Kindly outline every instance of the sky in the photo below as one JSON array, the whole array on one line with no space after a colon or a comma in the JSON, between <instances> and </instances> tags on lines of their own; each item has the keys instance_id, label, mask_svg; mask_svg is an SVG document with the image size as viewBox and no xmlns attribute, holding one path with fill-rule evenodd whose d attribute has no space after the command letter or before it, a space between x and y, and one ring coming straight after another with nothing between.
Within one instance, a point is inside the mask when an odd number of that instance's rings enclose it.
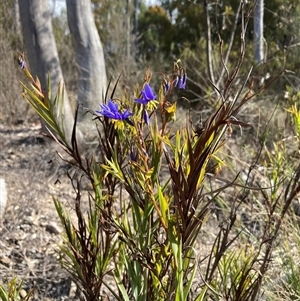
<instances>
[{"instance_id":1,"label":"sky","mask_svg":"<svg viewBox=\"0 0 300 301\"><path fill-rule=\"evenodd\" d=\"M51 6L54 10L55 11L55 15L59 15L61 10L62 9L66 7L66 5L65 0L49 0ZM156 0L144 0L147 6L149 6L157 4L160 1Z\"/></svg>"}]
</instances>

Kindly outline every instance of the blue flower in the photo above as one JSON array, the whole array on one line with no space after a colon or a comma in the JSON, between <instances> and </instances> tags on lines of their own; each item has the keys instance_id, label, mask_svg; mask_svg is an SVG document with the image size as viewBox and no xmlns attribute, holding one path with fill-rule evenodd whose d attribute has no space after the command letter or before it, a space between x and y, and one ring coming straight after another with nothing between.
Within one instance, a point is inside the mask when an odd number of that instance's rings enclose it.
<instances>
[{"instance_id":1,"label":"blue flower","mask_svg":"<svg viewBox=\"0 0 300 301\"><path fill-rule=\"evenodd\" d=\"M168 93L170 89L170 85L169 81L165 80L164 79L163 88L165 93Z\"/></svg>"},{"instance_id":2,"label":"blue flower","mask_svg":"<svg viewBox=\"0 0 300 301\"><path fill-rule=\"evenodd\" d=\"M149 115L146 109L144 109L143 112L143 118L146 124L149 126L150 120Z\"/></svg>"},{"instance_id":3,"label":"blue flower","mask_svg":"<svg viewBox=\"0 0 300 301\"><path fill-rule=\"evenodd\" d=\"M180 77L179 75L176 76L174 81L173 83L176 88L178 86L179 89L185 89L186 87L187 76L186 73L181 72L181 73Z\"/></svg>"},{"instance_id":4,"label":"blue flower","mask_svg":"<svg viewBox=\"0 0 300 301\"><path fill-rule=\"evenodd\" d=\"M19 65L22 70L25 69L26 65L26 62L21 58L19 58L18 61Z\"/></svg>"},{"instance_id":5,"label":"blue flower","mask_svg":"<svg viewBox=\"0 0 300 301\"><path fill-rule=\"evenodd\" d=\"M130 157L131 161L136 162L137 162L137 157L138 157L136 152L133 151L133 149L130 153Z\"/></svg>"},{"instance_id":6,"label":"blue flower","mask_svg":"<svg viewBox=\"0 0 300 301\"><path fill-rule=\"evenodd\" d=\"M186 87L186 83L187 77L185 72L183 75L182 74L179 80L178 87L180 89L185 89Z\"/></svg>"},{"instance_id":7,"label":"blue flower","mask_svg":"<svg viewBox=\"0 0 300 301\"><path fill-rule=\"evenodd\" d=\"M136 102L141 104L146 105L151 101L156 99L156 96L153 91L151 87L148 83L146 83L143 90L141 91L142 97L142 98L135 99Z\"/></svg>"},{"instance_id":8,"label":"blue flower","mask_svg":"<svg viewBox=\"0 0 300 301\"><path fill-rule=\"evenodd\" d=\"M111 99L108 102L108 104L101 104L99 105L101 109L102 110L96 110L95 112L98 114L100 114L108 118L119 120L127 120L132 114L128 109L123 113L121 113L118 109L118 104L113 102Z\"/></svg>"}]
</instances>

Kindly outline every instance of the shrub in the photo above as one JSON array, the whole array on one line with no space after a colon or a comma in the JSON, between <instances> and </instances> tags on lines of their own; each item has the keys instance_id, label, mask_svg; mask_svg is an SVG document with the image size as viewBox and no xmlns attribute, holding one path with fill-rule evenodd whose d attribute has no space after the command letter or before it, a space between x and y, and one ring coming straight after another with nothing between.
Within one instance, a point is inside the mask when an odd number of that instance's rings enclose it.
<instances>
[{"instance_id":1,"label":"shrub","mask_svg":"<svg viewBox=\"0 0 300 301\"><path fill-rule=\"evenodd\" d=\"M202 123L198 118L198 124L186 125L175 131L176 103L171 103L171 96L175 89L184 89L187 83L187 72L180 60L174 63L174 67L170 74L159 73L161 84L159 89L154 90L151 84L154 76L148 69L145 74L143 85L136 89L134 100L125 93L117 97L115 85L97 112L88 111L98 130L98 141L91 155L81 152L76 137L76 121L73 127L71 144L59 126L58 120L61 116L63 86L57 93L56 100L52 105L42 91L38 80L32 77L21 54L19 61L30 83L22 85L24 89L23 96L35 110L48 126L49 136L59 144L68 156L60 156L76 169L80 178L70 177L76 193L75 206L76 222L72 221L60 201L54 198L55 206L64 229L64 241L59 250L61 263L81 289L87 300L99 300L104 286L118 300L257 300L261 297L264 278L270 269L274 249L282 228L284 219L300 189L298 165L288 165L284 158L285 148L274 140L274 151L262 151L265 146L263 139L260 150L240 183L239 173L232 180L222 178L218 173L225 164L219 155L234 127L241 128L252 127L247 121L239 119L238 114L243 107L267 86L263 87L256 92L246 86L250 76L250 72L243 83L239 83L238 77L245 55L244 29L242 28L241 53L222 89L214 88L219 96L209 117ZM242 206L260 213L261 232L255 233L239 219ZM260 156L264 156L265 170L265 180L269 180L268 186L261 182L253 180L252 176ZM84 215L81 205L83 190L82 185L87 179L93 189L89 193L89 211ZM222 218L217 221L211 218L213 210L221 211ZM234 192L230 200L225 199L227 191ZM256 201L249 203L250 197L257 197ZM110 278L114 279L114 285L109 284Z\"/></svg>"}]
</instances>

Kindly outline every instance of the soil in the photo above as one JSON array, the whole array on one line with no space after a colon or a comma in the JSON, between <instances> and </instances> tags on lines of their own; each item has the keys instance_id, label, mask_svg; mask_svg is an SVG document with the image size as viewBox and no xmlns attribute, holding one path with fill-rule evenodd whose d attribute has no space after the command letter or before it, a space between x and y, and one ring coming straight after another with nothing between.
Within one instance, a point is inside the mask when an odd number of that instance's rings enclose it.
<instances>
[{"instance_id":1,"label":"soil","mask_svg":"<svg viewBox=\"0 0 300 301\"><path fill-rule=\"evenodd\" d=\"M75 292L74 286L67 272L63 270L58 260L57 244L61 242L61 228L53 202L53 196L71 207L75 194L71 184L65 175L67 166L60 162L56 153L57 147L39 132L41 128L39 124L33 124L11 128L0 126L0 177L5 179L8 196L8 200L0 233L0 284L6 285L7 281L15 277L19 280L24 280L23 290L21 292L24 296L30 289L34 291L30 300L41 300L45 301L60 300L80 300L74 296Z\"/></svg>"}]
</instances>

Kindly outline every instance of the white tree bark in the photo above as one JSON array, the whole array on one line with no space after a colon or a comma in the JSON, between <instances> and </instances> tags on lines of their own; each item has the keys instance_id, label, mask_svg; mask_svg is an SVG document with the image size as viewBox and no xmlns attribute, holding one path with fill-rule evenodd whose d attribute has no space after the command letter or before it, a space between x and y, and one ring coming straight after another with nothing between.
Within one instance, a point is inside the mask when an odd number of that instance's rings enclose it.
<instances>
[{"instance_id":1,"label":"white tree bark","mask_svg":"<svg viewBox=\"0 0 300 301\"><path fill-rule=\"evenodd\" d=\"M135 51L137 55L137 50L138 42L137 44L138 38L138 9L139 3L138 5L139 1L138 0L134 0L134 17L133 15L134 21L134 28L133 30L135 38Z\"/></svg>"},{"instance_id":2,"label":"white tree bark","mask_svg":"<svg viewBox=\"0 0 300 301\"><path fill-rule=\"evenodd\" d=\"M57 92L59 82L64 80L59 60L58 53L53 32L51 20L51 12L49 6L48 0L19 0L19 4L22 30L30 66L30 70L33 76L37 75L41 83L43 89L47 90L47 82L48 74L50 74L52 102ZM70 144L74 119L72 110L65 89L64 94L64 101L63 114L60 121L60 126L64 129L67 140Z\"/></svg>"},{"instance_id":3,"label":"white tree bark","mask_svg":"<svg viewBox=\"0 0 300 301\"><path fill-rule=\"evenodd\" d=\"M21 35L21 29L20 18L20 14L18 0L13 0L13 9L14 25L14 29L15 33L19 36Z\"/></svg>"},{"instance_id":4,"label":"white tree bark","mask_svg":"<svg viewBox=\"0 0 300 301\"><path fill-rule=\"evenodd\" d=\"M254 58L256 63L260 64L262 63L264 59L263 40L263 28L264 22L263 24L264 12L264 0L257 0L257 2L254 11Z\"/></svg>"},{"instance_id":5,"label":"white tree bark","mask_svg":"<svg viewBox=\"0 0 300 301\"><path fill-rule=\"evenodd\" d=\"M78 91L78 101L83 104L83 106L93 110L97 109L103 101L107 86L107 82L104 57L102 45L100 39L95 23L90 0L67 0L67 13L69 28L72 35L77 62L79 70ZM85 118L83 114L80 114L78 120L87 122L86 118L90 119L90 115Z\"/></svg>"}]
</instances>

